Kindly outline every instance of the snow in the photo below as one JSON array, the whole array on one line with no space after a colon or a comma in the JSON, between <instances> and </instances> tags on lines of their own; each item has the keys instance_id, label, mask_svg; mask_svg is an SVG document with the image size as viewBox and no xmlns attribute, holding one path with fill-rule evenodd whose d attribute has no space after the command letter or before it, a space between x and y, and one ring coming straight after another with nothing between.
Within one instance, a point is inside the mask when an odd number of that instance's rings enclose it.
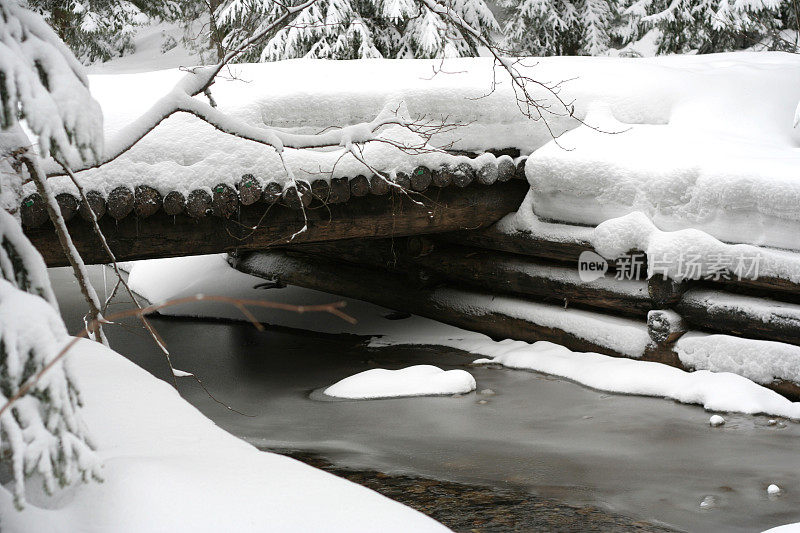
<instances>
[{"instance_id":1,"label":"snow","mask_svg":"<svg viewBox=\"0 0 800 533\"><path fill-rule=\"evenodd\" d=\"M14 511L11 493L0 487L0 509L4 532L51 531L113 532L170 531L351 531L448 531L443 525L365 488L285 457L263 452L223 431L182 399L174 389L98 343L81 340L68 358L84 398L83 414L96 439L103 465L105 482L84 484L58 492L50 499L29 489L29 505L21 512Z\"/></svg>"},{"instance_id":2,"label":"snow","mask_svg":"<svg viewBox=\"0 0 800 533\"><path fill-rule=\"evenodd\" d=\"M767 489L767 493L771 495L777 495L781 493L781 488L774 484L770 484Z\"/></svg>"},{"instance_id":3,"label":"snow","mask_svg":"<svg viewBox=\"0 0 800 533\"><path fill-rule=\"evenodd\" d=\"M711 411L771 414L800 420L800 403L791 402L777 393L759 386L751 381L733 373L702 370L690 372L658 363L611 357L602 354L573 352L562 346L544 341L531 344L519 341L506 340L501 342L487 341L476 343L458 343L457 347L471 352L488 356L474 361L483 364L495 363L511 368L537 371L570 379L593 388L613 392L670 398L683 403L696 403Z\"/></svg>"},{"instance_id":4,"label":"snow","mask_svg":"<svg viewBox=\"0 0 800 533\"><path fill-rule=\"evenodd\" d=\"M401 344L412 345L442 345L485 356L482 362L498 363L508 367L554 374L597 389L626 394L637 394L667 398L687 403L696 403L714 411L769 414L775 416L800 419L800 403L794 403L774 392L736 374L703 370L689 372L657 363L610 357L594 353L578 353L548 342L528 343L510 340L495 341L484 335L414 316L404 320L385 320L389 310L346 298L345 311L360 320L355 326L319 313L312 317L261 308L251 309L258 319L271 324L330 333L349 333L374 336L369 345L376 347ZM266 281L231 269L221 255L141 261L133 264L130 280L133 289L153 302L199 293L220 294L242 298L262 298L296 304L328 303L342 298L321 292L292 287L262 291L253 287ZM600 316L596 321L576 321L580 326L576 331L595 336L604 336L603 342L616 342L618 346L640 349L647 344L647 327L613 328L615 321L625 320ZM165 310L165 314L245 320L235 308L205 302L191 304L196 307L178 306ZM491 297L470 302L473 310L480 312L490 308ZM733 342L722 352L733 362L741 347ZM499 309L513 312L513 303L497 297ZM788 346L769 342L770 346L754 345L749 357L759 349ZM773 356L775 369L779 368L780 356ZM559 309L566 320L574 315ZM553 317L558 317L554 308L547 306ZM457 291L440 296L458 297ZM703 345L702 335L695 342ZM732 363L728 369L741 367ZM707 344L713 348L714 339Z\"/></svg>"},{"instance_id":5,"label":"snow","mask_svg":"<svg viewBox=\"0 0 800 533\"><path fill-rule=\"evenodd\" d=\"M591 177L575 177L556 182L562 159L601 145L612 162L631 160L632 145L627 140L640 134L603 135L567 153L548 141L552 140L543 122L526 119L517 108L514 94L503 72L497 72L498 85L492 91L493 66L490 58L465 58L444 60L366 60L334 63L320 60L293 60L274 63L233 65L211 88L220 112L253 128L271 127L292 134L314 134L332 127L370 122L387 107L408 109L410 117L431 126L438 122L456 122L462 126L433 132L430 145L477 151L493 148L520 148L524 154L539 149L529 171L538 188L534 206L540 217L576 221L573 217L547 211L548 191L585 190L585 198L603 184L622 193L636 189L633 177L619 184L606 163L593 161ZM787 120L781 122L783 107L800 77L800 60L785 53L740 53L695 57L669 57L638 59L569 57L545 58L518 66L523 74L552 83L566 80L559 94L567 102L575 102L575 116L597 126L605 125L602 114L587 115L587 109L606 106L625 131L631 127L659 125L670 130L678 125L701 134L696 125L726 129L749 127L764 145L774 147L766 156L780 156L774 164L765 159L763 172L753 174L753 181L776 168L791 168L797 135L791 128L791 115L797 102L793 95ZM209 187L221 183L233 183L246 172L262 178L286 179L287 173L275 151L257 143L228 136L193 116L180 114L167 119L136 146L104 169L81 173L89 189L146 183L162 191ZM185 72L173 69L133 74L90 75L93 93L103 108L107 136L113 141L114 135L171 90ZM296 178L313 179L333 171L335 177L364 171L349 155L333 168L341 150L298 153L286 149L285 160ZM385 146L366 157L381 170L406 170L423 161L435 164L434 154L402 155ZM571 130L580 137L588 129L571 117L547 115L549 126L558 134ZM768 216L783 220L787 216L773 195L759 202ZM757 196L735 193L746 203L774 188L747 185ZM616 142L625 147L625 154L608 152L604 146ZM793 186L790 179L781 190L787 193L785 205L791 205ZM543 89L532 89L536 98L553 99ZM564 135L558 142L569 147L571 135ZM623 201L609 192L602 200ZM676 184L663 186L664 190L675 190ZM743 147L737 144L735 152L743 155ZM62 179L55 186L69 188ZM730 208L731 199L718 204ZM593 225L605 217L593 217ZM669 158L667 149L660 158Z\"/></svg>"},{"instance_id":6,"label":"snow","mask_svg":"<svg viewBox=\"0 0 800 533\"><path fill-rule=\"evenodd\" d=\"M450 370L446 371L431 365L416 365L396 370L390 370L379 368L371 369L343 379L325 389L324 394L334 397L349 399L362 399L459 394L473 391L476 387L475 379L467 372L463 370Z\"/></svg>"},{"instance_id":7,"label":"snow","mask_svg":"<svg viewBox=\"0 0 800 533\"><path fill-rule=\"evenodd\" d=\"M646 253L648 262L648 276L657 273L676 280L712 277L727 269L736 277L751 279L759 277L774 277L800 283L800 254L742 244L726 244L700 230L692 228L673 231L661 231L643 212L635 211L620 217L607 220L596 227L592 232L589 240L600 255L610 259L626 255L632 250L640 250Z\"/></svg>"},{"instance_id":8,"label":"snow","mask_svg":"<svg viewBox=\"0 0 800 533\"><path fill-rule=\"evenodd\" d=\"M769 529L764 531L763 533L796 533L800 532L800 522L796 523L788 524Z\"/></svg>"},{"instance_id":9,"label":"snow","mask_svg":"<svg viewBox=\"0 0 800 533\"><path fill-rule=\"evenodd\" d=\"M639 73L654 85L646 88L625 78L618 81L639 98L648 99L648 113L633 117L624 104L597 96L584 103L589 107L584 124L534 152L526 164L526 172L534 192L532 207L537 216L554 221L594 226L639 210L661 230L670 231L692 228L701 230L722 241L800 249L796 236L800 226L800 216L795 208L800 198L800 182L795 178L800 162L800 131L792 128L792 116L798 100L795 88L800 82L800 60L793 54L736 53L693 57L662 58L656 63L638 59Z\"/></svg>"},{"instance_id":10,"label":"snow","mask_svg":"<svg viewBox=\"0 0 800 533\"><path fill-rule=\"evenodd\" d=\"M722 416L718 415L712 415L709 420L709 425L713 427L716 427L721 426L725 424L725 420Z\"/></svg>"},{"instance_id":11,"label":"snow","mask_svg":"<svg viewBox=\"0 0 800 533\"><path fill-rule=\"evenodd\" d=\"M800 382L800 347L778 342L750 339L720 334L708 334L697 332L688 332L675 343L674 349L682 363L690 368L722 372L734 372L762 384L768 384L778 379Z\"/></svg>"}]
</instances>

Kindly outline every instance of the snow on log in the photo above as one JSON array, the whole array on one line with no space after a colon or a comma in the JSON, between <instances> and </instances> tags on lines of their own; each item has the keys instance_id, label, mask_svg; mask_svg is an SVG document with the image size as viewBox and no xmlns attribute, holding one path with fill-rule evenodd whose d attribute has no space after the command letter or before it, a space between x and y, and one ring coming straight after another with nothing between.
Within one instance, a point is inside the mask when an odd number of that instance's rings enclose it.
<instances>
[{"instance_id":1,"label":"snow on log","mask_svg":"<svg viewBox=\"0 0 800 533\"><path fill-rule=\"evenodd\" d=\"M476 172L476 181L483 185L492 185L498 180L498 168L496 160L493 156L487 155L485 158L481 157L482 160Z\"/></svg>"},{"instance_id":2,"label":"snow on log","mask_svg":"<svg viewBox=\"0 0 800 533\"><path fill-rule=\"evenodd\" d=\"M79 213L82 219L86 221L91 221L91 217L89 211L90 208L98 220L104 216L106 212L106 201L101 192L94 190L88 190L85 195L88 203L88 208L82 201L79 207Z\"/></svg>"},{"instance_id":3,"label":"snow on log","mask_svg":"<svg viewBox=\"0 0 800 533\"><path fill-rule=\"evenodd\" d=\"M146 218L156 213L163 205L161 194L155 188L145 185L137 185L134 190L134 211L137 217L142 218Z\"/></svg>"},{"instance_id":4,"label":"snow on log","mask_svg":"<svg viewBox=\"0 0 800 533\"><path fill-rule=\"evenodd\" d=\"M133 211L134 205L134 194L132 190L125 186L120 186L115 188L109 193L107 201L108 212L112 217L118 221L124 218Z\"/></svg>"},{"instance_id":5,"label":"snow on log","mask_svg":"<svg viewBox=\"0 0 800 533\"><path fill-rule=\"evenodd\" d=\"M647 319L648 333L653 342L659 345L667 345L673 343L682 335L686 332L687 328L685 323L681 316L674 311L665 309L656 309L648 312Z\"/></svg>"},{"instance_id":6,"label":"snow on log","mask_svg":"<svg viewBox=\"0 0 800 533\"><path fill-rule=\"evenodd\" d=\"M605 315L577 309L571 309L519 299L445 287L415 289L410 288L405 276L358 267L345 263L288 251L269 251L247 254L237 263L236 268L248 274L367 301L392 309L408 312L499 338L512 338L529 342L548 340L578 351L591 351L611 355L638 358L643 356L650 341L645 322Z\"/></svg>"},{"instance_id":7,"label":"snow on log","mask_svg":"<svg viewBox=\"0 0 800 533\"><path fill-rule=\"evenodd\" d=\"M800 345L800 305L755 297L709 290L692 290L685 293L675 309L693 326L720 332L752 338L778 341Z\"/></svg>"},{"instance_id":8,"label":"snow on log","mask_svg":"<svg viewBox=\"0 0 800 533\"><path fill-rule=\"evenodd\" d=\"M71 220L78 211L79 203L77 199L74 195L65 192L56 195L56 200L60 209L61 214L65 221Z\"/></svg>"},{"instance_id":9,"label":"snow on log","mask_svg":"<svg viewBox=\"0 0 800 533\"><path fill-rule=\"evenodd\" d=\"M361 197L366 196L369 192L369 181L366 176L362 175L358 175L349 181L350 186L351 196L356 197Z\"/></svg>"},{"instance_id":10,"label":"snow on log","mask_svg":"<svg viewBox=\"0 0 800 533\"><path fill-rule=\"evenodd\" d=\"M229 218L237 211L239 204L238 196L235 190L230 186L223 183L219 183L212 188L212 213L216 216L223 218Z\"/></svg>"},{"instance_id":11,"label":"snow on log","mask_svg":"<svg viewBox=\"0 0 800 533\"><path fill-rule=\"evenodd\" d=\"M589 282L582 281L577 268L538 262L524 256L443 244L436 245L429 239L412 238L404 240L393 239L371 240L349 240L296 245L292 248L305 253L349 262L356 265L388 269L408 275L417 285L424 286L439 280L448 280L458 287L465 283L481 289L526 297L567 308L574 306L609 310L621 315L636 316L643 319L655 303L649 298L647 281L641 280L617 280L613 278L602 278ZM420 275L426 276L425 280L418 279Z\"/></svg>"},{"instance_id":12,"label":"snow on log","mask_svg":"<svg viewBox=\"0 0 800 533\"><path fill-rule=\"evenodd\" d=\"M257 202L261 198L262 190L261 182L252 174L244 174L240 179L236 186L240 200L243 205L251 205Z\"/></svg>"},{"instance_id":13,"label":"snow on log","mask_svg":"<svg viewBox=\"0 0 800 533\"><path fill-rule=\"evenodd\" d=\"M502 155L497 160L498 174L497 181L502 182L508 181L515 176L516 166L512 158L508 155Z\"/></svg>"},{"instance_id":14,"label":"snow on log","mask_svg":"<svg viewBox=\"0 0 800 533\"><path fill-rule=\"evenodd\" d=\"M475 179L475 171L469 163L463 162L457 165L453 170L452 182L458 187L466 187Z\"/></svg>"},{"instance_id":15,"label":"snow on log","mask_svg":"<svg viewBox=\"0 0 800 533\"><path fill-rule=\"evenodd\" d=\"M271 205L277 202L281 198L283 191L283 185L279 182L271 180L265 184L262 194L262 200L266 203Z\"/></svg>"},{"instance_id":16,"label":"snow on log","mask_svg":"<svg viewBox=\"0 0 800 533\"><path fill-rule=\"evenodd\" d=\"M206 216L207 212L211 211L212 201L212 197L205 189L196 189L191 191L187 199L186 209L189 216L195 219L200 219Z\"/></svg>"},{"instance_id":17,"label":"snow on log","mask_svg":"<svg viewBox=\"0 0 800 533\"><path fill-rule=\"evenodd\" d=\"M453 168L449 165L445 164L438 169L433 170L432 175L432 181L434 185L440 188L447 187L451 185L453 181Z\"/></svg>"},{"instance_id":18,"label":"snow on log","mask_svg":"<svg viewBox=\"0 0 800 533\"><path fill-rule=\"evenodd\" d=\"M165 197L163 201L163 209L167 215L174 216L184 213L186 209L186 199L184 195L177 191L170 191Z\"/></svg>"},{"instance_id":19,"label":"snow on log","mask_svg":"<svg viewBox=\"0 0 800 533\"><path fill-rule=\"evenodd\" d=\"M25 197L22 202L20 210L22 223L27 228L34 228L42 225L49 220L49 217L44 200L38 193L32 193Z\"/></svg>"},{"instance_id":20,"label":"snow on log","mask_svg":"<svg viewBox=\"0 0 800 533\"><path fill-rule=\"evenodd\" d=\"M143 221L131 217L117 221L106 216L99 222L112 250L120 261L159 257L217 253L228 251L261 249L278 244L364 238L368 239L398 237L453 231L490 225L516 209L527 191L527 185L515 180L487 188L477 187L442 189L434 201L423 197L414 201L402 195L390 202L387 196L367 196L342 204L328 205L328 209L308 209L305 213L278 206L266 213L263 203L240 207L236 223L216 217L205 217L205 212L211 208L211 196L201 188L195 196L194 212L200 217L170 216L165 209ZM64 266L66 258L51 227L46 225L39 228L28 228L26 232L49 266ZM82 222L72 223L70 229L77 248L88 264L107 263L107 254L96 244L96 237L90 225ZM290 237L303 228L307 221L309 227L289 241Z\"/></svg>"},{"instance_id":21,"label":"snow on log","mask_svg":"<svg viewBox=\"0 0 800 533\"><path fill-rule=\"evenodd\" d=\"M429 187L432 181L432 176L430 170L426 167L422 166L418 166L411 172L411 188L417 192L423 192Z\"/></svg>"}]
</instances>

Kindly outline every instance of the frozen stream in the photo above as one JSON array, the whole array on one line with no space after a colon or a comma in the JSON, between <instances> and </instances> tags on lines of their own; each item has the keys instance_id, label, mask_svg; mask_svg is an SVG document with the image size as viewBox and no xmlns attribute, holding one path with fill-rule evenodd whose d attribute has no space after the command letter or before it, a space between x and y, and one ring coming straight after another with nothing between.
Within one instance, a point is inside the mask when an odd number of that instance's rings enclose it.
<instances>
[{"instance_id":1,"label":"frozen stream","mask_svg":"<svg viewBox=\"0 0 800 533\"><path fill-rule=\"evenodd\" d=\"M414 347L364 348L363 339L286 330L258 332L250 325L156 318L155 325L171 348L175 367L196 373L219 399L254 417L232 413L210 399L196 384L185 377L180 383L182 395L225 429L262 448L306 450L319 453L337 464L501 487L513 486L572 503L588 503L691 531L752 531L800 520L800 424L783 421L769 426L767 417L725 415L728 424L720 428L708 427L710 412L660 399L608 394L535 373L484 367L465 367L475 357L452 350ZM319 401L309 398L314 390L373 366L395 368L424 363L469 370L478 382L478 390L493 389L497 394L365 401ZM168 378L165 362L150 339L139 329L112 327L107 330L114 348L160 378ZM61 305L71 331L81 328L84 305L67 269L51 270ZM781 497L769 497L765 488L773 482L785 489ZM103 282L100 268L91 269L99 288ZM703 499L711 505L701 509Z\"/></svg>"}]
</instances>

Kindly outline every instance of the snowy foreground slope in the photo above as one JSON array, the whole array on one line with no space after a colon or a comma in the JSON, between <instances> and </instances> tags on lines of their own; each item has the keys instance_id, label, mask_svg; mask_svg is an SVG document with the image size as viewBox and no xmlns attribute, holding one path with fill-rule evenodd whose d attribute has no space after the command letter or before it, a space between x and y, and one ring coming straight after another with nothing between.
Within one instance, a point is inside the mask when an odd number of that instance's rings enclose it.
<instances>
[{"instance_id":1,"label":"snowy foreground slope","mask_svg":"<svg viewBox=\"0 0 800 533\"><path fill-rule=\"evenodd\" d=\"M610 357L594 353L577 353L548 342L527 343L509 340L497 342L484 335L418 317L395 321L383 319L388 310L361 301L347 300L346 312L358 320L357 324L351 325L335 317L323 314L311 316L258 308L251 309L258 319L266 323L329 333L351 333L374 336L370 344L377 347L394 344L443 345L480 355L479 363L496 363L512 368L532 370L561 376L594 388L613 392L661 397L701 405L710 410L749 413L762 413L800 420L800 402L794 402L741 376L729 372L685 371L657 363ZM131 288L152 302L159 302L199 293L224 295L246 299L262 298L278 302L313 305L343 300L335 295L294 287L264 291L252 288L264 280L236 271L228 265L222 255L136 261L130 275ZM204 302L167 308L164 312L168 315L244 319L239 311L231 306Z\"/></svg>"},{"instance_id":2,"label":"snowy foreground slope","mask_svg":"<svg viewBox=\"0 0 800 533\"><path fill-rule=\"evenodd\" d=\"M10 492L0 487L0 528L4 532L128 532L313 531L371 532L376 531L448 531L443 526L417 512L365 488L283 456L260 451L219 428L181 398L174 389L107 348L84 339L75 348L69 359L84 400L83 416L94 436L103 464L104 483L79 484L48 498L41 493L35 478L28 481L28 505L22 513L15 510Z\"/></svg>"}]
</instances>

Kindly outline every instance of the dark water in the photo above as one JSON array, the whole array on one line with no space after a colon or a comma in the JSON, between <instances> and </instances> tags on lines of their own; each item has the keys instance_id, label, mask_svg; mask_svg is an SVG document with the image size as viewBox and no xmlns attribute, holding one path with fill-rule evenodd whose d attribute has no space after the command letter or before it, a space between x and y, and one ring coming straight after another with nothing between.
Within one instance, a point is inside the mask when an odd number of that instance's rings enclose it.
<instances>
[{"instance_id":1,"label":"dark water","mask_svg":"<svg viewBox=\"0 0 800 533\"><path fill-rule=\"evenodd\" d=\"M341 466L525 491L575 504L587 504L693 531L756 531L800 519L800 425L788 421L769 426L767 417L728 415L725 427L710 428L705 410L660 399L608 394L535 373L467 365L474 357L449 349L410 347L367 349L360 338L283 330L256 331L250 324L222 324L189 320L157 319L153 322L172 350L174 366L197 374L218 399L251 416L241 416L212 401L194 382L184 377L179 384L182 395L226 430L260 447L311 451ZM478 390L493 389L497 394L365 401L323 402L310 399L311 391L373 366L396 368L423 363L449 368L466 368L478 381ZM158 377L169 380L166 364L151 340L139 328L117 327L107 330L114 348ZM83 304L67 270L52 270L62 309L72 331L82 326ZM767 497L766 487L773 482L785 489L781 497ZM102 294L102 271L98 267L91 272ZM705 497L714 504L701 509Z\"/></svg>"}]
</instances>

